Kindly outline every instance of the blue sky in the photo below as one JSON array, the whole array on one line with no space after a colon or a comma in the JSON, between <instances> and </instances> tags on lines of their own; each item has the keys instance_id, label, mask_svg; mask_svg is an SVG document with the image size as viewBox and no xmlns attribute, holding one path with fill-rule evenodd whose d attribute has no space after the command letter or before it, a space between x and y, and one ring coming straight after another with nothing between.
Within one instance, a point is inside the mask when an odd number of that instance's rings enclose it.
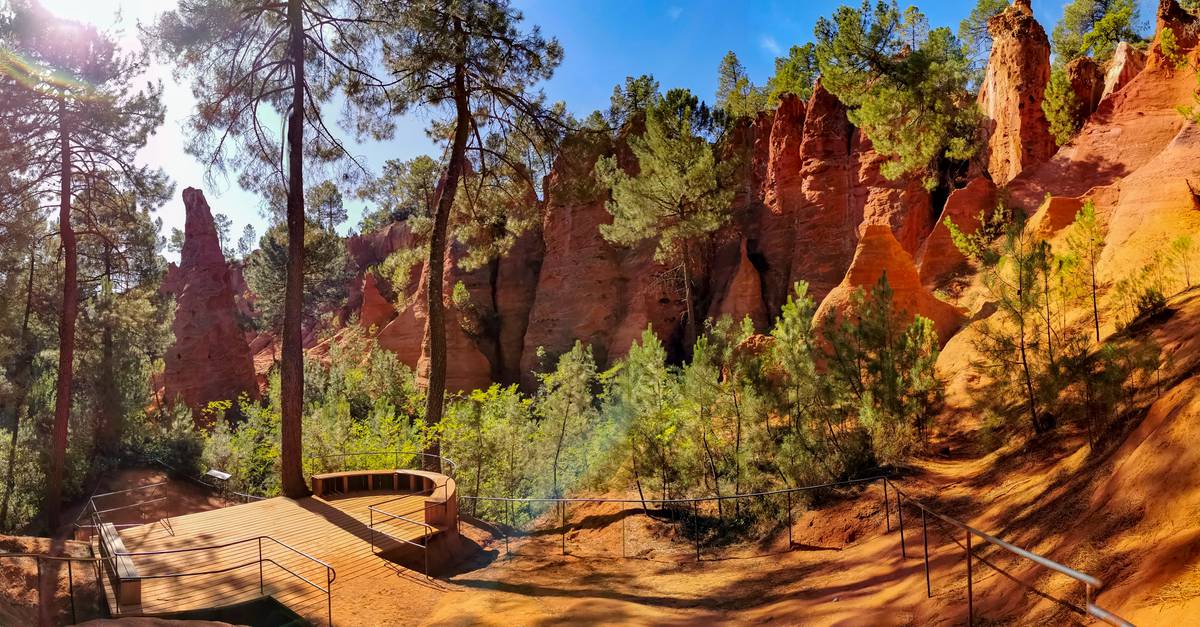
<instances>
[{"instance_id":1,"label":"blue sky","mask_svg":"<svg viewBox=\"0 0 1200 627\"><path fill-rule=\"evenodd\" d=\"M580 116L607 105L613 86L631 75L653 74L663 87L686 87L711 103L716 84L716 66L727 51L734 50L756 83L764 82L773 72L774 59L793 45L810 41L815 21L844 2L798 2L794 0L662 2L623 0L513 0L525 14L527 24L538 24L546 35L557 37L565 49L565 60L545 89L550 100L565 100L570 110ZM163 167L177 183L177 192L190 185L204 189L212 209L233 218L235 239L247 222L261 234L267 226L258 197L240 190L234 181L206 183L202 166L182 151L186 134L182 123L195 105L188 85L174 84L168 68L157 67L153 73L164 78L167 122L138 157L145 162ZM127 45L137 45L132 23L147 21L171 5L165 0L42 0L48 7L67 16L106 25L114 24L113 13L120 12ZM423 132L428 117L415 116L403 121L394 141L357 147L367 166L377 169L388 158L406 159L435 150ZM973 0L916 2L934 26L956 27L974 5ZM1066 0L1033 0L1035 14L1049 33ZM179 193L158 212L167 234L172 227L182 228L184 217ZM1152 25L1156 1L1138 0L1142 20ZM350 201L350 218L343 231L357 223L363 203Z\"/></svg>"}]
</instances>

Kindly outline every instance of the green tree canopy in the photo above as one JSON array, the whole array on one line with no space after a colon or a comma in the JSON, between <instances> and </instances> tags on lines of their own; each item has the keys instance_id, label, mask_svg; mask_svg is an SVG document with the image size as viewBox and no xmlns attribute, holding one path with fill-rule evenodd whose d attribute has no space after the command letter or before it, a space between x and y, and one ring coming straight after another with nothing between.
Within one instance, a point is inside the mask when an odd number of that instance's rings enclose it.
<instances>
[{"instance_id":1,"label":"green tree canopy","mask_svg":"<svg viewBox=\"0 0 1200 627\"><path fill-rule=\"evenodd\" d=\"M977 149L979 112L967 90L971 76L970 63L961 44L947 28L927 29L923 15L913 9L902 14L894 3L877 2L874 6L865 1L860 8L841 6L831 18L820 18L815 28L816 47L815 52L823 85L849 107L849 119L866 133L879 153L890 158L880 169L891 180L910 173L923 177L927 189L937 185L942 160L961 162L973 157Z\"/></svg>"},{"instance_id":2,"label":"green tree canopy","mask_svg":"<svg viewBox=\"0 0 1200 627\"><path fill-rule=\"evenodd\" d=\"M336 232L336 227L347 220L347 214L341 192L333 182L326 180L308 189L305 198L306 212L310 221L319 225L324 229L331 232Z\"/></svg>"},{"instance_id":3,"label":"green tree canopy","mask_svg":"<svg viewBox=\"0 0 1200 627\"><path fill-rule=\"evenodd\" d=\"M1051 36L1052 47L1057 65L1063 65L1075 58L1089 55L1099 62L1104 62L1112 56L1118 43L1122 41L1136 42L1142 39L1138 32L1141 28L1139 10L1134 0L1073 0L1064 7L1062 17L1053 30Z\"/></svg>"},{"instance_id":4,"label":"green tree canopy","mask_svg":"<svg viewBox=\"0 0 1200 627\"><path fill-rule=\"evenodd\" d=\"M712 118L706 106L685 89L672 89L647 110L645 134L629 138L629 145L638 163L638 174L630 175L620 167L615 156L598 159L595 170L597 179L611 188L611 199L605 206L613 216L612 224L601 226L601 234L609 241L622 246L631 246L648 239L656 242L655 259L674 269L679 277L686 304L690 337L694 338L697 322L691 276L698 261L694 254L696 243L719 228L729 219L729 208L734 192L731 182L734 163L717 161L713 146L700 134L706 129L712 130Z\"/></svg>"},{"instance_id":5,"label":"green tree canopy","mask_svg":"<svg viewBox=\"0 0 1200 627\"><path fill-rule=\"evenodd\" d=\"M337 234L325 230L311 223L305 234L304 300L303 319L306 325L311 325L343 303L346 297L347 286L352 277L344 242ZM276 224L261 237L258 250L251 254L245 271L247 283L257 296L255 304L268 328L277 329L282 324L286 283L286 269L288 254L288 232L285 224Z\"/></svg>"}]
</instances>

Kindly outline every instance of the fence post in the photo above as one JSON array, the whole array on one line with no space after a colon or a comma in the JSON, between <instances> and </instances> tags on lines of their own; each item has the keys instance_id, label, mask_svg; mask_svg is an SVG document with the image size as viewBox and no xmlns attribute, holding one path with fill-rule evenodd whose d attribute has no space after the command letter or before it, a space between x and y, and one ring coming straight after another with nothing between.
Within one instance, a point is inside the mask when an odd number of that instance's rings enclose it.
<instances>
[{"instance_id":1,"label":"fence post","mask_svg":"<svg viewBox=\"0 0 1200 627\"><path fill-rule=\"evenodd\" d=\"M626 509L627 505L623 500L621 503L621 531L622 553L623 558L627 558L626 545Z\"/></svg>"},{"instance_id":2,"label":"fence post","mask_svg":"<svg viewBox=\"0 0 1200 627\"><path fill-rule=\"evenodd\" d=\"M511 501L505 501L506 525L507 528L504 531L504 536L506 557L511 557L511 552L509 544L510 531L512 527L510 510L511 506Z\"/></svg>"},{"instance_id":3,"label":"fence post","mask_svg":"<svg viewBox=\"0 0 1200 627\"><path fill-rule=\"evenodd\" d=\"M73 576L72 561L68 559L67 561L68 571L69 591L72 617L72 622L77 624L76 606L73 585Z\"/></svg>"},{"instance_id":4,"label":"fence post","mask_svg":"<svg viewBox=\"0 0 1200 627\"><path fill-rule=\"evenodd\" d=\"M973 601L972 578L972 542L971 533L968 529L966 541L967 577L968 622L968 625L973 625Z\"/></svg>"},{"instance_id":5,"label":"fence post","mask_svg":"<svg viewBox=\"0 0 1200 627\"><path fill-rule=\"evenodd\" d=\"M694 527L696 551L696 556L697 562L701 561L700 528L698 508L698 501L693 501L693 507Z\"/></svg>"},{"instance_id":6,"label":"fence post","mask_svg":"<svg viewBox=\"0 0 1200 627\"><path fill-rule=\"evenodd\" d=\"M43 591L42 582L42 565L40 556L35 556L35 560L37 575L37 584L38 592L37 596L39 605L40 608L46 601L42 596ZM46 606L48 615L53 615L53 606L54 598L53 595ZM55 585L55 594L57 590L57 585Z\"/></svg>"},{"instance_id":7,"label":"fence post","mask_svg":"<svg viewBox=\"0 0 1200 627\"><path fill-rule=\"evenodd\" d=\"M567 555L566 542L567 520L566 501L560 501L560 504L562 516L562 555Z\"/></svg>"},{"instance_id":8,"label":"fence post","mask_svg":"<svg viewBox=\"0 0 1200 627\"><path fill-rule=\"evenodd\" d=\"M791 496L792 492L786 492L787 502L787 522L788 526L789 550L793 548L794 544L793 535L792 499Z\"/></svg>"},{"instance_id":9,"label":"fence post","mask_svg":"<svg viewBox=\"0 0 1200 627\"><path fill-rule=\"evenodd\" d=\"M890 533L890 506L888 496L888 482L886 478L883 478L884 506L885 517L886 531Z\"/></svg>"},{"instance_id":10,"label":"fence post","mask_svg":"<svg viewBox=\"0 0 1200 627\"><path fill-rule=\"evenodd\" d=\"M929 565L928 532L926 514L925 510L922 508L921 512L922 518L923 533L924 553L924 565L927 588L927 598L932 598L930 578Z\"/></svg>"},{"instance_id":11,"label":"fence post","mask_svg":"<svg viewBox=\"0 0 1200 627\"><path fill-rule=\"evenodd\" d=\"M898 515L900 542L902 555L902 559L907 559L904 532L904 528L902 508L902 495L897 489L896 496Z\"/></svg>"},{"instance_id":12,"label":"fence post","mask_svg":"<svg viewBox=\"0 0 1200 627\"><path fill-rule=\"evenodd\" d=\"M265 587L263 571L262 541L261 536L257 539L258 549L258 562L260 574L260 595L265 594ZM373 532L373 524L371 528ZM373 546L373 539L372 544Z\"/></svg>"}]
</instances>

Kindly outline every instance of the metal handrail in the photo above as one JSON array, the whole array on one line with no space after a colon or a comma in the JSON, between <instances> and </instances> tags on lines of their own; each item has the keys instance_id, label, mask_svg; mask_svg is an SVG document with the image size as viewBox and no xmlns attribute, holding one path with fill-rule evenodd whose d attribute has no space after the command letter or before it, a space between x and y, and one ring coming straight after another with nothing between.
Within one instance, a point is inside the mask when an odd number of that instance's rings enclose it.
<instances>
[{"instance_id":1,"label":"metal handrail","mask_svg":"<svg viewBox=\"0 0 1200 627\"><path fill-rule=\"evenodd\" d=\"M73 623L78 622L73 581L72 562L84 562L94 564L96 571L97 586L101 585L100 572L100 563L111 560L116 558L100 557L56 556L56 555L22 552L0 553L0 559L34 559L37 567L37 578L38 606L42 608L43 604L41 597L42 589L42 561L53 561L66 562L68 569L68 589ZM97 603L103 603L102 594Z\"/></svg>"},{"instance_id":2,"label":"metal handrail","mask_svg":"<svg viewBox=\"0 0 1200 627\"><path fill-rule=\"evenodd\" d=\"M369 516L370 544L372 553L378 555L383 551L376 551L374 517L376 513L386 516L393 520L399 520L422 528L422 535L423 543L418 543L383 532L378 532L395 541L421 548L423 553L424 561L424 575L429 578L429 558L428 553L429 538L439 529L423 521L415 520L399 514L395 514L379 509L373 505L368 506Z\"/></svg>"},{"instance_id":3,"label":"metal handrail","mask_svg":"<svg viewBox=\"0 0 1200 627\"><path fill-rule=\"evenodd\" d=\"M420 451L408 450L392 450L390 451L372 451L311 455L307 458L310 460L344 459L350 457L375 456L385 456L389 455L396 456L404 455L413 456L420 456L423 458L435 458L447 464L450 468L448 475L454 475L457 471L457 463L451 459L440 455L436 455Z\"/></svg>"},{"instance_id":4,"label":"metal handrail","mask_svg":"<svg viewBox=\"0 0 1200 627\"><path fill-rule=\"evenodd\" d=\"M1095 604L1094 599L1104 588L1104 583L1098 578L1076 570L1010 543L964 523L933 510L918 500L903 492L885 476L882 480L885 487L890 486L896 492L897 510L899 515L902 559L907 556L904 541L903 513L902 509L903 499L907 500L921 511L924 524L926 514L931 515L940 520L967 533L966 540L968 583L968 622L972 625L974 616L971 583L972 544L971 537L975 536L991 544L1046 568L1067 576L1083 584L1085 588L1085 609L1087 614L1118 627L1133 627L1132 623ZM925 565L927 585L927 594L931 594L928 582L929 573L928 546L926 541L925 546ZM885 491L885 509L887 496Z\"/></svg>"},{"instance_id":5,"label":"metal handrail","mask_svg":"<svg viewBox=\"0 0 1200 627\"><path fill-rule=\"evenodd\" d=\"M101 535L99 540L109 557L103 559L115 559L119 557L127 557L131 558L216 550L253 542L257 543L259 556L257 560L217 570L190 572L176 572L154 575L137 575L126 578L118 578L118 584L124 580L139 580L209 575L232 571L249 565L260 564L260 593L265 593L265 582L261 566L264 562L273 564L309 585L326 594L328 619L332 626L332 599L331 592L332 584L336 579L336 570L328 563L293 547L271 536L257 536L221 544L150 551L113 551ZM328 582L324 588L270 558L264 558L262 554L262 543L265 539L283 548L325 568ZM119 602L119 592L116 596Z\"/></svg>"}]
</instances>

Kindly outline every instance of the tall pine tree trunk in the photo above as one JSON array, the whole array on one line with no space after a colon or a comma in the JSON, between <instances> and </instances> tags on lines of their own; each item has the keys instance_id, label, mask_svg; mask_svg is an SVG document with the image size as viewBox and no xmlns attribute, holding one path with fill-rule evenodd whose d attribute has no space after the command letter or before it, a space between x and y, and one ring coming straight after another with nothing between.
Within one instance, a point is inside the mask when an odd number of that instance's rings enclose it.
<instances>
[{"instance_id":1,"label":"tall pine tree trunk","mask_svg":"<svg viewBox=\"0 0 1200 627\"><path fill-rule=\"evenodd\" d=\"M465 82L465 69L461 64L455 67L454 86L454 97L456 113L455 129L449 163L437 198L427 266L429 270L426 288L427 306L426 353L429 357L426 409L426 423L431 426L439 423L443 414L446 383L446 350L443 290L448 224L460 177L464 167L466 144L471 122ZM423 467L440 472L440 439L436 436L427 444ZM461 20L454 18L456 36L463 37Z\"/></svg>"},{"instance_id":2,"label":"tall pine tree trunk","mask_svg":"<svg viewBox=\"0 0 1200 627\"><path fill-rule=\"evenodd\" d=\"M112 453L116 450L123 428L119 399L117 398L115 386L110 384L115 378L115 350L111 308L113 304L112 271L112 249L106 245L104 256L104 275L106 282L102 294L107 311L104 318L101 342L100 384L98 391L100 395L99 414L96 424L95 446L93 455L98 452Z\"/></svg>"},{"instance_id":3,"label":"tall pine tree trunk","mask_svg":"<svg viewBox=\"0 0 1200 627\"><path fill-rule=\"evenodd\" d=\"M302 452L303 371L302 318L303 305L304 237L305 232L303 182L304 70L304 50L301 0L288 0L288 17L290 32L289 46L293 73L292 102L287 131L288 151L288 186L287 207L288 253L282 339L281 388L281 485L283 494L293 498L307 496L308 490L303 474Z\"/></svg>"},{"instance_id":4,"label":"tall pine tree trunk","mask_svg":"<svg viewBox=\"0 0 1200 627\"><path fill-rule=\"evenodd\" d=\"M78 307L76 237L71 224L71 175L70 134L65 98L59 98L60 169L60 203L59 224L60 238L64 261L63 289L59 323L59 357L54 418L45 510L50 533L54 533L59 525L71 403L76 322Z\"/></svg>"}]
</instances>

